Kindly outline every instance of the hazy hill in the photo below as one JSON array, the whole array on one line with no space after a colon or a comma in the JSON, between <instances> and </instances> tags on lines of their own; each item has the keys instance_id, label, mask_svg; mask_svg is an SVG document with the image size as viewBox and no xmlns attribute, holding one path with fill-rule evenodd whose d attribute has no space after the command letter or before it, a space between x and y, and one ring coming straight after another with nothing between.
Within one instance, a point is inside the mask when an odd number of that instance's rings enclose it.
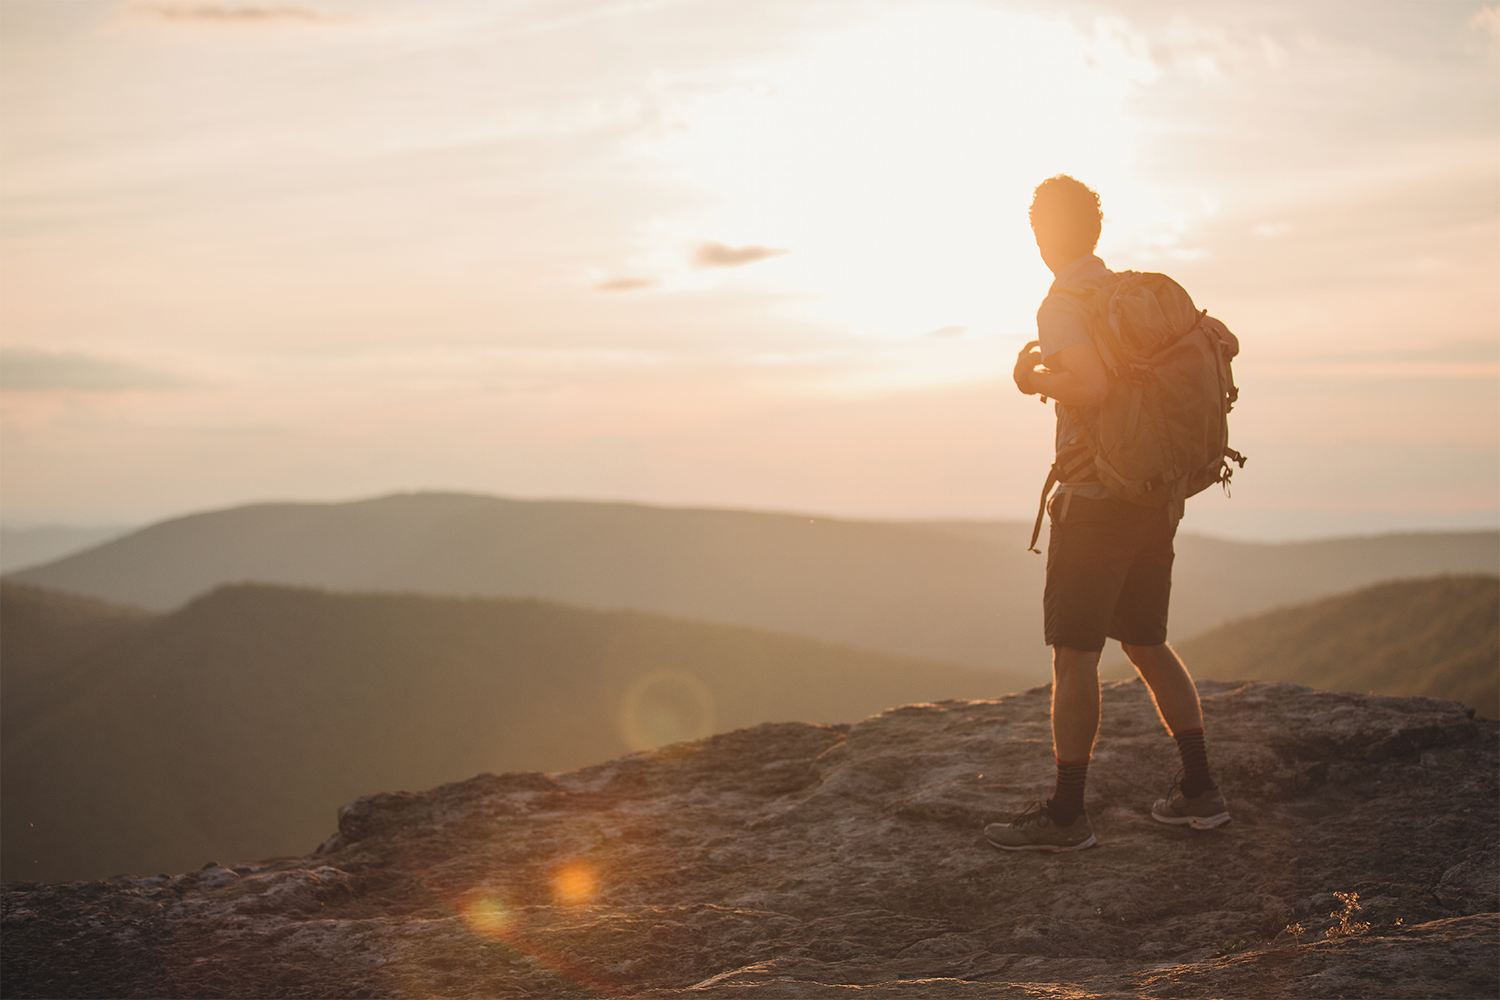
<instances>
[{"instance_id":1,"label":"hazy hill","mask_svg":"<svg viewBox=\"0 0 1500 1000\"><path fill-rule=\"evenodd\" d=\"M1017 546L1012 550L906 526L730 511L668 509L626 504L512 501L476 496L417 494L344 504L263 504L169 520L68 558L8 578L165 611L226 582L257 581L345 590L377 590L455 595L541 597L600 609L632 609L778 630L877 650L991 667L1003 665L1011 638L1026 634L1029 659L1047 661L1038 632L1030 627L1040 591L1040 562Z\"/></svg>"},{"instance_id":2,"label":"hazy hill","mask_svg":"<svg viewBox=\"0 0 1500 1000\"><path fill-rule=\"evenodd\" d=\"M896 654L1020 671L1043 681L1049 671L1039 623L1043 558L1024 552L1029 525L996 522L886 523L720 510L671 509L628 504L526 501L453 494L415 494L336 504L285 503L256 505L175 518L56 562L11 575L21 581L166 611L223 583L254 581L343 589L548 598L596 608L624 608L765 628ZM1235 617L1388 579L1450 572L1493 572L1500 563L1500 533L1391 535L1273 546L1190 537L1179 539L1172 635L1184 638Z\"/></svg>"},{"instance_id":3,"label":"hazy hill","mask_svg":"<svg viewBox=\"0 0 1500 1000\"><path fill-rule=\"evenodd\" d=\"M130 529L122 525L80 527L52 525L21 528L0 526L0 572L8 572L51 561L124 534Z\"/></svg>"},{"instance_id":4,"label":"hazy hill","mask_svg":"<svg viewBox=\"0 0 1500 1000\"><path fill-rule=\"evenodd\" d=\"M45 680L56 681L58 672L92 652L146 627L157 615L142 609L115 604L97 599L21 585L0 583L0 662L3 666L4 708L10 710L12 697L23 697L34 681Z\"/></svg>"},{"instance_id":5,"label":"hazy hill","mask_svg":"<svg viewBox=\"0 0 1500 1000\"><path fill-rule=\"evenodd\" d=\"M1489 576L1452 576L1433 579L1396 581L1294 607L1282 608L1220 626L1178 646L1197 678L1288 681L1324 689L1444 698L1463 702L1488 719L1500 718L1500 578Z\"/></svg>"},{"instance_id":6,"label":"hazy hill","mask_svg":"<svg viewBox=\"0 0 1500 1000\"><path fill-rule=\"evenodd\" d=\"M1003 694L1027 685L994 672L902 659L746 628L683 621L633 612L603 613L541 601L339 594L256 585L221 588L171 614L146 618L93 602L11 586L0 587L0 617L5 638L3 780L3 877L59 879L194 868L212 858L298 853L328 834L339 804L376 789L421 788L487 771L570 769L632 750L767 721L843 722L911 701ZM65 645L79 654L68 660L49 651ZM66 619L78 634L58 634Z\"/></svg>"}]
</instances>

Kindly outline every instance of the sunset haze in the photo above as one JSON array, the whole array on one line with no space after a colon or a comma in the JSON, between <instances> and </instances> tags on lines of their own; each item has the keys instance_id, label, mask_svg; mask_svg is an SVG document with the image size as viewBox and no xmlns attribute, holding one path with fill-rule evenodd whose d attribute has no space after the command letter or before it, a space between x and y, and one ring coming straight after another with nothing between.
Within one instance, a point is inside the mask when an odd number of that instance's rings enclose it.
<instances>
[{"instance_id":1,"label":"sunset haze","mask_svg":"<svg viewBox=\"0 0 1500 1000\"><path fill-rule=\"evenodd\" d=\"M1038 181L1066 171L1100 192L1106 217L1099 253L1111 268L1167 271L1242 339L1231 442L1251 458L1228 500L1216 491L1190 503L1185 530L1257 540L1496 525L1500 501L1500 8L1479 3L693 2L219 2L3 2L0 23L0 508L7 524L126 524L265 499L341 500L415 489L826 513L860 518L1029 518L1051 457L1051 410L1015 392L1009 371L1050 282L1025 217Z\"/></svg>"}]
</instances>

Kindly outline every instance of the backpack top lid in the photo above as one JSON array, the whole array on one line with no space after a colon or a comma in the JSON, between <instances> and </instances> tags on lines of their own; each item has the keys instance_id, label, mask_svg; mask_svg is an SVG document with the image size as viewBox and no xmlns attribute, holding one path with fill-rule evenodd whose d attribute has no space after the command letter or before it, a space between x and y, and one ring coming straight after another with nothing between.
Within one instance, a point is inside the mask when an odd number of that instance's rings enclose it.
<instances>
[{"instance_id":1,"label":"backpack top lid","mask_svg":"<svg viewBox=\"0 0 1500 1000\"><path fill-rule=\"evenodd\" d=\"M1099 292L1098 307L1102 313L1100 326L1108 329L1114 342L1109 345L1125 361L1145 361L1161 349L1173 343L1199 323L1201 316L1188 293L1170 277L1158 273L1122 272L1119 282Z\"/></svg>"}]
</instances>

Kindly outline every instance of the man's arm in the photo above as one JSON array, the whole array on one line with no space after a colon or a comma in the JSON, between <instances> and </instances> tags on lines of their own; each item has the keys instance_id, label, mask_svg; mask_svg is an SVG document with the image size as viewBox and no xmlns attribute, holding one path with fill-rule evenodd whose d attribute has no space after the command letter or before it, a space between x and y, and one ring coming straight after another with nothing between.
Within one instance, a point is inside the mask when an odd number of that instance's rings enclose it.
<instances>
[{"instance_id":1,"label":"man's arm","mask_svg":"<svg viewBox=\"0 0 1500 1000\"><path fill-rule=\"evenodd\" d=\"M1014 371L1014 379L1020 391L1027 395L1039 394L1073 406L1100 407L1108 394L1108 373L1093 344L1084 343L1072 344L1053 355L1048 369L1036 370L1044 362L1035 342L1031 342L1020 352Z\"/></svg>"}]
</instances>

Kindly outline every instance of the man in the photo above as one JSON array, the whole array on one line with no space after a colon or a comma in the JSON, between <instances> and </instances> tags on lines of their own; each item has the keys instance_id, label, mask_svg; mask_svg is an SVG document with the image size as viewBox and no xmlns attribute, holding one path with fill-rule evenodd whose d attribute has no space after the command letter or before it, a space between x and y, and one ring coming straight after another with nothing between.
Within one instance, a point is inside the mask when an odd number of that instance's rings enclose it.
<instances>
[{"instance_id":1,"label":"man","mask_svg":"<svg viewBox=\"0 0 1500 1000\"><path fill-rule=\"evenodd\" d=\"M1178 743L1184 771L1167 797L1156 801L1151 814L1161 822L1210 829L1230 820L1224 801L1209 771L1199 698L1190 674L1166 640L1174 538L1181 505L1144 506L1111 497L1086 460L1088 471L1060 484L1047 506L1051 521L1044 596L1045 641L1053 650L1052 728L1058 776L1050 799L1033 804L1008 823L987 826L986 839L1004 850L1067 851L1092 847L1096 842L1084 805L1085 782L1100 719L1099 660L1107 638L1116 639L1149 688L1162 721ZM1040 255L1056 278L1038 312L1039 351L1027 345L1017 360L1013 376L1020 392L1057 400L1057 468L1068 468L1087 443L1109 389L1109 373L1090 337L1082 302L1090 292L1111 281L1112 274L1094 253L1103 221L1098 195L1076 179L1059 174L1036 187L1029 216Z\"/></svg>"}]
</instances>

